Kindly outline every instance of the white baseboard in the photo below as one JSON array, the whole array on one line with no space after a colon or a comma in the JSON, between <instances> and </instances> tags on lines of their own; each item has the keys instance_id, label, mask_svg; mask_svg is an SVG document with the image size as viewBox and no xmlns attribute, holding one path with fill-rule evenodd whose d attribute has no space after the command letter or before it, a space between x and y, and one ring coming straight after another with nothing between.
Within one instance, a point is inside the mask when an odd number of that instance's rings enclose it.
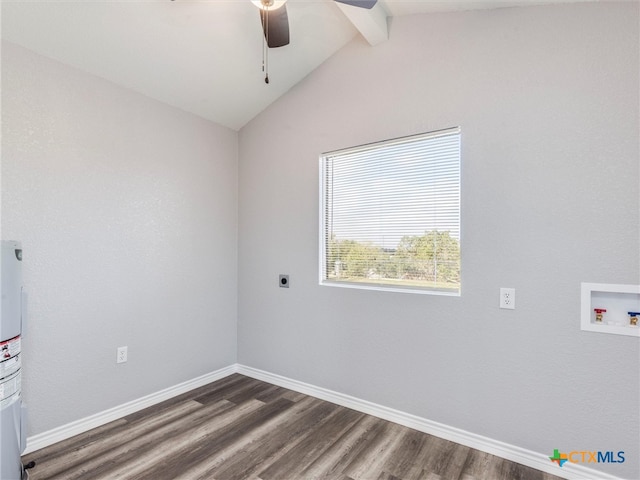
<instances>
[{"instance_id":1,"label":"white baseboard","mask_svg":"<svg viewBox=\"0 0 640 480\"><path fill-rule=\"evenodd\" d=\"M26 448L24 454L30 453L58 442L65 440L74 436L136 412L204 385L221 379L236 372L238 366L234 364L209 373L143 397L112 408L42 433L27 438Z\"/></svg>"},{"instance_id":2,"label":"white baseboard","mask_svg":"<svg viewBox=\"0 0 640 480\"><path fill-rule=\"evenodd\" d=\"M321 399L451 441L570 480L620 480L620 478L578 465L566 462L562 468L551 462L548 455L525 449L420 417L300 381L239 364L234 364L229 366L110 409L28 438L25 454L32 452L131 414L143 409L223 378L234 373L237 373Z\"/></svg>"},{"instance_id":3,"label":"white baseboard","mask_svg":"<svg viewBox=\"0 0 640 480\"><path fill-rule=\"evenodd\" d=\"M237 365L237 373L302 393L386 420L441 438L455 442L460 444L570 480L620 480L619 477L612 476L580 465L566 462L562 468L550 461L549 454L544 454L525 449L499 441L413 415L337 392L243 365Z\"/></svg>"}]
</instances>

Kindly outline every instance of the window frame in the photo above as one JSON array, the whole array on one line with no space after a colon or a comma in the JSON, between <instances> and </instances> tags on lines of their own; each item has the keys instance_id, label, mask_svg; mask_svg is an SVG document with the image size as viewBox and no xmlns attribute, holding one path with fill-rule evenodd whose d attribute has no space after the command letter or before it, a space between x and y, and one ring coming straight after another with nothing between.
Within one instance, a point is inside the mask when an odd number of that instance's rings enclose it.
<instances>
[{"instance_id":1,"label":"window frame","mask_svg":"<svg viewBox=\"0 0 640 480\"><path fill-rule=\"evenodd\" d=\"M458 157L458 197L457 224L459 236L458 242L461 262L462 252L462 214L461 209L462 187L462 149L461 145L462 139L461 126L449 128L386 140L322 153L319 157L319 192L320 196L319 213L319 285L324 286L365 290L408 293L444 296L460 297L462 289L462 278L461 279L457 290L447 290L420 286L381 284L362 282L336 281L327 278L327 255L328 223L326 219L327 206L326 167L326 158L338 155L347 155L353 153L360 153L385 147L404 144L416 140L429 139L453 135L457 135L459 144ZM460 277L462 277L462 265L460 264Z\"/></svg>"}]
</instances>

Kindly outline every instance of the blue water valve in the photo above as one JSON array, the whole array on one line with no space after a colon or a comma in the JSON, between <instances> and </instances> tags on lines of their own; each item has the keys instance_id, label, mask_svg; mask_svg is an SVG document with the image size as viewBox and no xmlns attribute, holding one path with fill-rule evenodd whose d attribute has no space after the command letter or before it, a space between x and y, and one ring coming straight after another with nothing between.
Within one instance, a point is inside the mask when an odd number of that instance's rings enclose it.
<instances>
[{"instance_id":1,"label":"blue water valve","mask_svg":"<svg viewBox=\"0 0 640 480\"><path fill-rule=\"evenodd\" d=\"M628 312L628 314L630 317L630 325L633 326L637 326L638 324L638 316L640 316L640 312Z\"/></svg>"}]
</instances>

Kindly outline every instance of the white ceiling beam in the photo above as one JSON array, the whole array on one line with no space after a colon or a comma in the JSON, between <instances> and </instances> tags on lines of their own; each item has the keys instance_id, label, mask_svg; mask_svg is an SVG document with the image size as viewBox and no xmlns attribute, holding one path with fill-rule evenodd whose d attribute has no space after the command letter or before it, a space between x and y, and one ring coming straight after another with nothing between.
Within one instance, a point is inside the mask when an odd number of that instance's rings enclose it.
<instances>
[{"instance_id":1,"label":"white ceiling beam","mask_svg":"<svg viewBox=\"0 0 640 480\"><path fill-rule=\"evenodd\" d=\"M369 9L348 5L338 2L334 2L359 31L369 44L374 46L387 40L388 36L387 13L379 0L374 7Z\"/></svg>"}]
</instances>

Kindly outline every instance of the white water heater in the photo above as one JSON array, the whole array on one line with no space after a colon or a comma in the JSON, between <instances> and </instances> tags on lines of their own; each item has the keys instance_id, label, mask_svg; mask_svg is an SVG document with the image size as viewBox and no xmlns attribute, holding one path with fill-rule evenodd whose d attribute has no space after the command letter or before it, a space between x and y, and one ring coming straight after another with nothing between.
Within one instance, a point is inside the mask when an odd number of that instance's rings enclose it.
<instances>
[{"instance_id":1,"label":"white water heater","mask_svg":"<svg viewBox=\"0 0 640 480\"><path fill-rule=\"evenodd\" d=\"M22 252L21 243L14 241L1 241L0 282L1 292L0 341L0 480L22 480L29 477L21 464L21 455L26 445L26 409L23 405L21 395L21 341L24 306L24 296L22 284Z\"/></svg>"}]
</instances>

